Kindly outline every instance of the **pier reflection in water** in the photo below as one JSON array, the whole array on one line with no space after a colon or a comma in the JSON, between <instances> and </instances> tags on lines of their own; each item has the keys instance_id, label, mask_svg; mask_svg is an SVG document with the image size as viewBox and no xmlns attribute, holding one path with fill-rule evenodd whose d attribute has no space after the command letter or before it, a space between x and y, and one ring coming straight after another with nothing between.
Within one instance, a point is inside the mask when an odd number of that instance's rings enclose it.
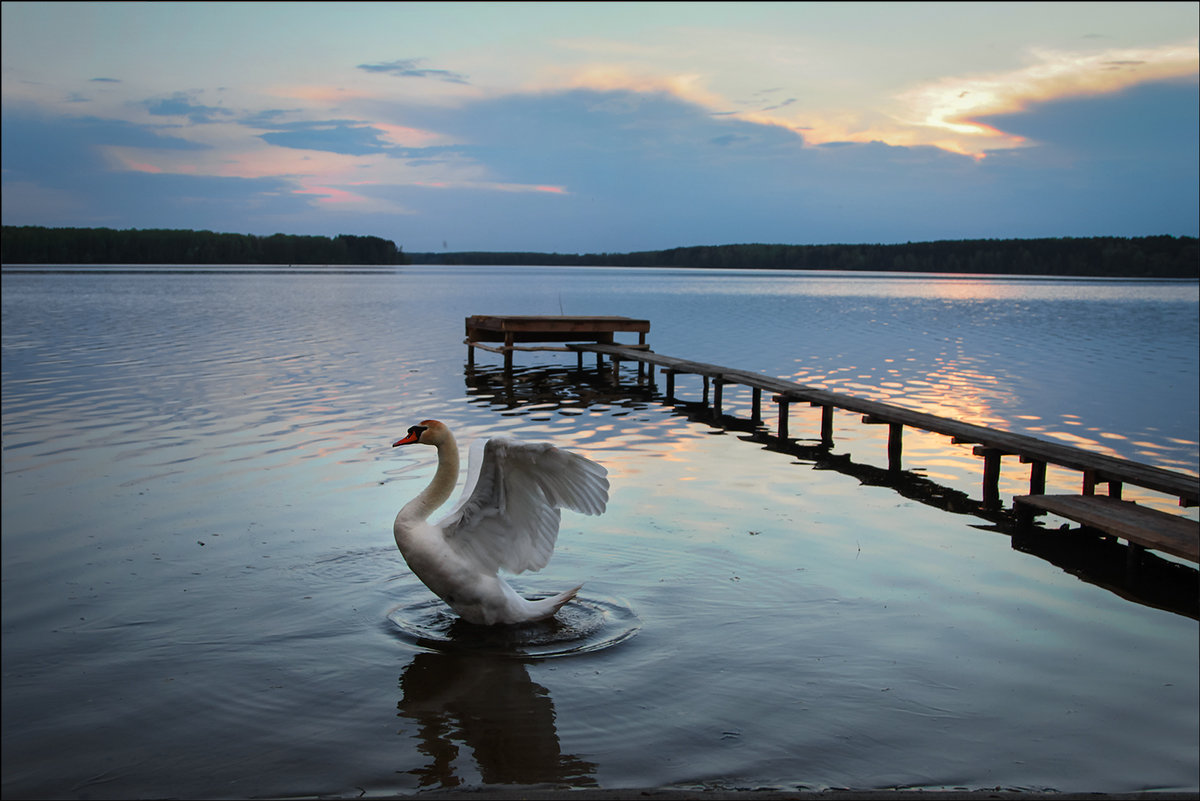
<instances>
[{"instance_id":1,"label":"pier reflection in water","mask_svg":"<svg viewBox=\"0 0 1200 801\"><path fill-rule=\"evenodd\" d=\"M999 507L956 486L939 483L915 470L896 470L856 460L851 453L838 453L832 445L818 440L781 440L768 434L764 425L736 413L714 415L706 391L694 400L665 397L653 382L616 380L610 368L531 367L507 369L467 365L465 372L467 391L472 400L505 409L508 415L582 414L592 404L632 411L669 403L675 413L694 424L743 433L741 439L796 459L798 464L821 470L833 470L858 479L863 485L891 488L903 497L955 514L976 516L988 522L973 527L1011 537L1013 549L1036 556L1087 582L1108 590L1131 601L1200 620L1200 571L1148 551L1133 553L1129 547L1110 538L1095 537L1064 525L1060 530L1023 531L1009 505ZM944 465L960 460L969 471L977 469L972 458L949 444L936 461ZM853 428L840 430L839 443L852 442L857 436Z\"/></svg>"}]
</instances>

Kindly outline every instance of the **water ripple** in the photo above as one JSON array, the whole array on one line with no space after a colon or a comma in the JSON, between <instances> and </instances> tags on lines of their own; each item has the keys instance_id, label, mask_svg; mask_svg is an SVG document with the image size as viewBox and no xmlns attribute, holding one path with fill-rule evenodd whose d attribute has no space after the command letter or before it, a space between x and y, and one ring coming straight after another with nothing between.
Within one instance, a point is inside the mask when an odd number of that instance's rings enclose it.
<instances>
[{"instance_id":1,"label":"water ripple","mask_svg":"<svg viewBox=\"0 0 1200 801\"><path fill-rule=\"evenodd\" d=\"M492 656L526 660L573 656L611 648L634 636L641 627L641 622L628 604L618 599L580 595L550 619L527 624L507 626L480 626L471 624L454 615L445 604L437 599L409 602L390 611L387 616L396 636L404 642L422 649L447 652L488 654ZM548 596L529 595L534 599Z\"/></svg>"}]
</instances>

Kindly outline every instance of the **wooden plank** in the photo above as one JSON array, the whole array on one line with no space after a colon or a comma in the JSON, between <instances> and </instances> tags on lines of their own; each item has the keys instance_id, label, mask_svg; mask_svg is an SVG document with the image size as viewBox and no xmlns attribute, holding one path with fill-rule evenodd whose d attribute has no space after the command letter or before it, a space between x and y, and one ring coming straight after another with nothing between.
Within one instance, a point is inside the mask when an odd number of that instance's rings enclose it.
<instances>
[{"instance_id":1,"label":"wooden plank","mask_svg":"<svg viewBox=\"0 0 1200 801\"><path fill-rule=\"evenodd\" d=\"M466 318L467 324L477 327L495 330L567 330L571 329L644 332L649 332L650 320L622 316L538 315L473 315Z\"/></svg>"},{"instance_id":2,"label":"wooden plank","mask_svg":"<svg viewBox=\"0 0 1200 801\"><path fill-rule=\"evenodd\" d=\"M512 336L518 341L570 341L574 338L612 343L612 334L619 332L639 333L639 344L644 344L644 336L650 329L650 320L613 316L513 316L476 315L465 318L467 338L478 341L502 341L505 336Z\"/></svg>"},{"instance_id":3,"label":"wooden plank","mask_svg":"<svg viewBox=\"0 0 1200 801\"><path fill-rule=\"evenodd\" d=\"M1014 497L1015 504L1049 512L1149 548L1159 550L1200 564L1200 523L1189 519L1107 496L1087 495L1031 495Z\"/></svg>"}]
</instances>

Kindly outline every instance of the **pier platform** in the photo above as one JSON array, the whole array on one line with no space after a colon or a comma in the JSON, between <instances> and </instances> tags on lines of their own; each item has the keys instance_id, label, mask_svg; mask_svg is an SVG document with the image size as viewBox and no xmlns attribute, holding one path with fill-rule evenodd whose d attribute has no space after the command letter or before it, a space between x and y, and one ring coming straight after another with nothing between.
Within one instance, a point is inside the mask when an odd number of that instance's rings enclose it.
<instances>
[{"instance_id":1,"label":"pier platform","mask_svg":"<svg viewBox=\"0 0 1200 801\"><path fill-rule=\"evenodd\" d=\"M1171 554L1200 564L1200 523L1176 515L1172 515L1109 496L1032 495L1014 497L1014 505L1022 525L1031 526L1034 510L1050 512L1106 534L1127 540L1133 548L1148 548Z\"/></svg>"},{"instance_id":2,"label":"pier platform","mask_svg":"<svg viewBox=\"0 0 1200 801\"><path fill-rule=\"evenodd\" d=\"M649 320L617 316L522 316L472 315L465 322L469 364L474 365L474 349L479 348L504 355L505 369L512 369L513 351L568 351L564 345L532 345L528 343L581 343L614 344L615 333L638 333L638 343L622 346L627 349L647 349L646 336L650 328ZM484 343L502 343L497 345Z\"/></svg>"}]
</instances>

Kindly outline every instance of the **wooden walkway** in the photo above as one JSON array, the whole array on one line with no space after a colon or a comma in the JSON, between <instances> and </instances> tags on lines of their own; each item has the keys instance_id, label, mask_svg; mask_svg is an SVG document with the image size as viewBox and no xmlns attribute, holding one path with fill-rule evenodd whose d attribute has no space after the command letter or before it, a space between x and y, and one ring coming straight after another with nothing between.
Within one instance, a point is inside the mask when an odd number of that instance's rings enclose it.
<instances>
[{"instance_id":1,"label":"wooden walkway","mask_svg":"<svg viewBox=\"0 0 1200 801\"><path fill-rule=\"evenodd\" d=\"M673 399L676 374L700 375L704 381L704 403L711 403L714 417L721 416L723 387L732 384L752 388L752 421L761 423L763 392L777 405L776 437L789 439L789 406L800 403L821 408L821 443L833 442L833 411L837 409L862 414L864 423L889 425L888 450L889 469L901 470L903 429L909 427L945 435L956 443L975 445L972 452L983 459L983 498L985 507L1000 507L998 483L1002 456L1017 456L1021 462L1030 464L1030 495L1018 498L1023 505L1019 519L1029 521L1034 511L1048 511L1137 544L1200 562L1200 522L1140 507L1133 513L1126 511L1135 504L1126 502L1123 506L1091 502L1099 485L1108 485L1108 498L1119 501L1125 483L1175 497L1180 506L1195 507L1200 496L1200 478L1051 441L907 409L903 407L821 389L747 371L606 344L577 343L569 348L609 356L615 372L623 360L659 368L665 373L667 399ZM1081 496L1066 496L1086 499L1075 503L1055 501L1063 496L1045 496L1046 469L1049 464L1076 470L1082 474Z\"/></svg>"},{"instance_id":2,"label":"wooden walkway","mask_svg":"<svg viewBox=\"0 0 1200 801\"><path fill-rule=\"evenodd\" d=\"M469 365L473 367L475 347L503 354L506 372L511 370L514 350L550 350L579 352L593 352L601 365L605 356L611 359L616 378L622 361L638 363L640 380L643 367L664 371L667 400L674 401L675 376L682 374L699 375L703 380L703 398L716 420L721 418L724 386L743 385L752 389L752 422L761 426L764 391L776 406L776 438L789 441L789 414L792 405L801 404L821 408L820 440L823 445L833 444L833 410L861 414L864 423L888 425L888 467L892 472L902 470L903 432L906 426L947 436L956 443L973 445L973 453L983 459L983 508L1000 509L999 482L1002 457L1013 456L1030 465L1030 494L1013 499L1018 521L1029 526L1035 513L1049 512L1130 542L1132 546L1152 548L1200 563L1200 522L1121 501L1122 487L1127 484L1176 498L1180 506L1196 507L1200 498L1200 478L1043 439L951 419L747 371L654 353L645 342L650 326L649 320L610 316L474 316L465 318ZM1083 475L1080 496L1046 496L1046 471L1049 464L1078 471ZM615 333L637 333L637 344L616 344ZM1095 495L1098 486L1107 485L1108 497ZM550 346L528 343L562 343Z\"/></svg>"}]
</instances>

